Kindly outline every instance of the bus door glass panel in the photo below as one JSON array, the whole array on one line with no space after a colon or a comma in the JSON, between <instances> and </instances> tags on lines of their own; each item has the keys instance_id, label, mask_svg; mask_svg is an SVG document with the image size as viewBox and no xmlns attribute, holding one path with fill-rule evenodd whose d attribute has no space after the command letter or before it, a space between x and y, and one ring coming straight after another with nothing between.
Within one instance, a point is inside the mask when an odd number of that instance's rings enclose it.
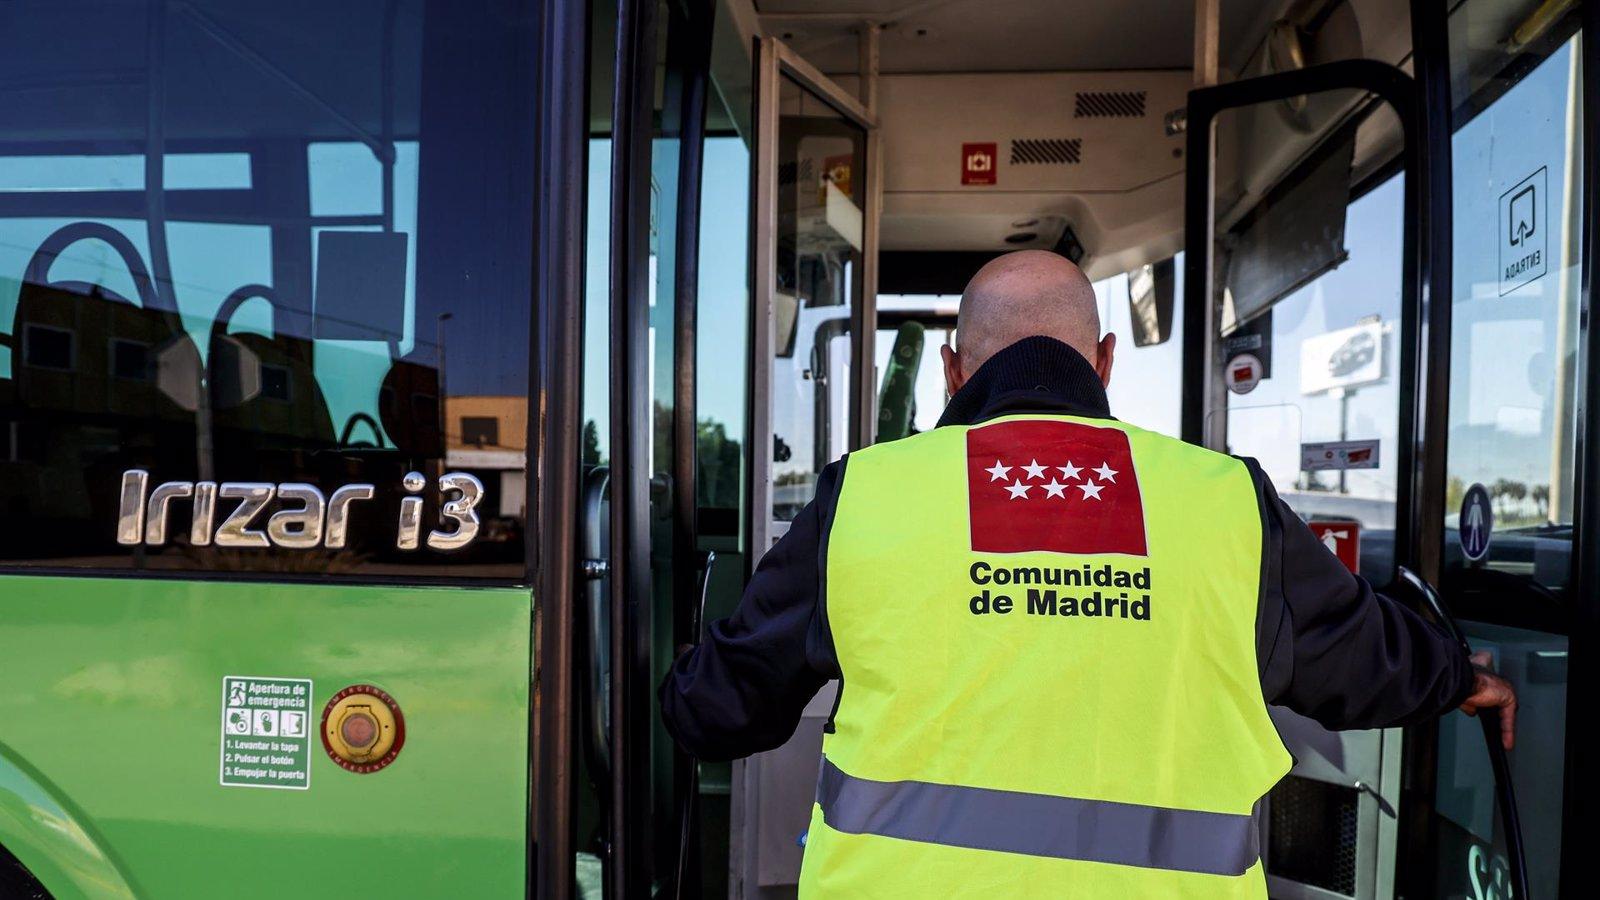
<instances>
[{"instance_id":1,"label":"bus door glass panel","mask_svg":"<svg viewBox=\"0 0 1600 900\"><path fill-rule=\"evenodd\" d=\"M1571 595L1575 470L1575 412L1581 407L1578 351L1582 254L1581 39L1571 26L1553 25L1519 55L1507 55L1506 44L1528 11L1517 3L1472 1L1457 6L1450 18L1453 119L1453 288L1443 592L1475 648L1489 651L1520 692L1516 750L1509 755L1533 896L1558 895L1566 742L1567 626L1576 598ZM1476 721L1452 712L1440 725L1435 807L1438 814L1437 881L1442 893L1505 897L1506 862L1489 765Z\"/></svg>"},{"instance_id":2,"label":"bus door glass panel","mask_svg":"<svg viewBox=\"0 0 1600 900\"><path fill-rule=\"evenodd\" d=\"M1216 119L1213 339L1208 440L1214 448L1257 460L1281 499L1348 564L1380 587L1392 579L1396 504L1401 468L1398 456L1404 174L1395 170L1404 138L1394 110L1362 90L1346 89L1224 110ZM1392 868L1398 784L1398 735L1377 731L1333 733L1284 709L1272 713L1298 764L1269 796L1266 867L1275 896L1313 896L1317 890L1358 898L1381 895Z\"/></svg>"},{"instance_id":3,"label":"bus door glass panel","mask_svg":"<svg viewBox=\"0 0 1600 900\"><path fill-rule=\"evenodd\" d=\"M814 496L819 472L872 430L862 407L875 383L860 366L872 364L874 334L858 332L856 323L872 314L867 267L876 251L871 178L872 117L856 100L773 37L758 42L753 171L755 254L752 260L754 363L751 382L751 477L749 566L787 532L790 523ZM798 883L803 836L812 810L822 733L837 688L829 684L810 701L794 734L782 747L733 763L729 775L729 869L734 895L751 898L780 895ZM727 378L717 366L707 366L702 379Z\"/></svg>"},{"instance_id":4,"label":"bus door glass panel","mask_svg":"<svg viewBox=\"0 0 1600 900\"><path fill-rule=\"evenodd\" d=\"M1398 331L1400 327L1403 175L1381 172L1400 148L1399 122L1389 108L1352 89L1308 96L1298 114L1287 101L1229 110L1218 117L1217 250L1214 281L1220 293L1217 325L1218 376L1224 387L1225 445L1228 452L1257 458L1281 498L1305 520L1355 523L1346 538L1331 530L1324 542L1356 544L1359 570L1379 586L1391 579L1398 464ZM1313 143L1302 130L1307 116L1315 116L1324 130Z\"/></svg>"},{"instance_id":5,"label":"bus door glass panel","mask_svg":"<svg viewBox=\"0 0 1600 900\"><path fill-rule=\"evenodd\" d=\"M603 573L588 583L584 599L581 784L578 805L577 887L586 896L627 889L607 852L621 823L612 820L608 806L621 777L649 810L648 846L634 845L629 853L650 857L644 865L659 879L670 878L678 849L680 820L673 813L673 745L652 705L647 717L632 719L633 742L650 748L627 772L613 771L629 763L612 755L611 678L616 665L635 666L626 676L653 687L662 680L673 656L674 581L683 562L674 551L679 521L674 515L675 413L679 403L694 405L697 397L678 392L677 317L682 229L698 227L681 201L685 157L704 149L688 141L685 117L686 46L709 21L688 21L678 8L661 1L655 11L656 45L663 55L655 69L648 161L647 239L639 258L629 263L645 270L644 295L629 300L647 307L641 382L635 399L648 409L648 433L642 437L649 488L648 532L651 593L644 616L648 650L620 663L611 657L611 633L622 625L611 620L607 599L612 577ZM622 486L624 460L614 455L612 373L611 261L618 229L637 227L638 219L613 220L616 7L597 3L591 7L591 77L587 182L581 459L587 492L583 514L593 556L610 558L609 501ZM727 431L718 425L710 442L715 459L708 465L724 495L739 473L725 471L727 450L715 444ZM743 255L729 258L709 271L711 290L722 291L745 272ZM748 241L725 226L714 234L719 254ZM730 183L742 201L748 181L735 175ZM718 160L736 165L738 158L725 145ZM721 396L738 389L744 378L730 378ZM731 370L710 367L711 378ZM653 690L637 694L653 703ZM733 344L718 350L738 353Z\"/></svg>"},{"instance_id":6,"label":"bus door glass panel","mask_svg":"<svg viewBox=\"0 0 1600 900\"><path fill-rule=\"evenodd\" d=\"M774 538L812 497L818 472L848 449L851 422L857 412L851 389L852 317L863 301L863 255L866 232L866 131L793 79L784 74L779 91L775 292L772 298L773 356L771 365L772 503Z\"/></svg>"}]
</instances>

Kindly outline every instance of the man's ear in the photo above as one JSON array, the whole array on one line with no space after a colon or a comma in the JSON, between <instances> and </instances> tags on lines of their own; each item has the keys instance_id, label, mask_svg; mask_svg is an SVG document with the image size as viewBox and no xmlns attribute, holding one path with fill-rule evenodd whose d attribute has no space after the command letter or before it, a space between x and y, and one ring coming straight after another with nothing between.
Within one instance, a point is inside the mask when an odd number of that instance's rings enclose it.
<instances>
[{"instance_id":1,"label":"man's ear","mask_svg":"<svg viewBox=\"0 0 1600 900\"><path fill-rule=\"evenodd\" d=\"M1096 349L1095 370L1103 385L1108 388L1110 382L1116 341L1114 333L1108 332L1099 342Z\"/></svg>"},{"instance_id":2,"label":"man's ear","mask_svg":"<svg viewBox=\"0 0 1600 900\"><path fill-rule=\"evenodd\" d=\"M943 363L948 397L953 397L965 383L966 379L962 373L959 353L947 343L940 347Z\"/></svg>"}]
</instances>

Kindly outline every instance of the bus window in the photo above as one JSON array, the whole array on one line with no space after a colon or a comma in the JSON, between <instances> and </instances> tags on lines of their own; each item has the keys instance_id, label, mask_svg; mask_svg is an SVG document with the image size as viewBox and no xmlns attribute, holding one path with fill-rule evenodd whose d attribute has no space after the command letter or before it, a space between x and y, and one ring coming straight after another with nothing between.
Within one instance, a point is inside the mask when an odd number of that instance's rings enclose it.
<instances>
[{"instance_id":1,"label":"bus window","mask_svg":"<svg viewBox=\"0 0 1600 900\"><path fill-rule=\"evenodd\" d=\"M1575 42L1562 47L1493 103L1460 126L1453 139L1455 230L1448 499L1446 503L1448 559L1458 567L1469 561L1535 581L1556 591L1565 588L1571 571L1571 533L1574 504L1574 422L1579 322L1581 171L1576 121L1578 53ZM1475 484L1484 486L1495 516L1488 545L1476 553L1474 534L1459 540L1464 493Z\"/></svg>"},{"instance_id":2,"label":"bus window","mask_svg":"<svg viewBox=\"0 0 1600 900\"><path fill-rule=\"evenodd\" d=\"M23 4L10 13L8 33L37 52L12 52L0 64L0 82L46 86L13 93L0 139L0 434L0 506L10 523L0 556L7 565L144 570L460 576L523 581L533 192L534 67L517 14L402 0L380 7L117 4L89 18L52 4ZM135 72L109 88L99 71ZM153 28L150 10L170 10Z\"/></svg>"},{"instance_id":3,"label":"bus window","mask_svg":"<svg viewBox=\"0 0 1600 900\"><path fill-rule=\"evenodd\" d=\"M1403 176L1392 177L1349 205L1344 222L1346 259L1276 303L1268 312L1222 339L1233 366L1245 365L1244 357L1258 358L1266 373L1253 387L1236 378L1228 397L1229 452L1256 457L1284 501L1306 520L1354 521L1359 524L1360 569L1373 583L1389 581L1395 513L1399 403L1397 369ZM1345 468L1323 468L1321 458L1306 467L1305 455L1317 455L1316 447L1340 443L1371 453L1367 461L1357 460Z\"/></svg>"},{"instance_id":4,"label":"bus window","mask_svg":"<svg viewBox=\"0 0 1600 900\"><path fill-rule=\"evenodd\" d=\"M1404 174L1388 174L1401 146L1399 121L1391 108L1361 91L1345 89L1225 110L1217 119L1215 313L1217 362L1224 399L1206 424L1213 437L1222 430L1226 451L1256 459L1280 496L1303 519L1328 523L1325 540L1374 584L1386 584L1392 576L1399 454L1400 395L1398 382L1401 317Z\"/></svg>"},{"instance_id":5,"label":"bus window","mask_svg":"<svg viewBox=\"0 0 1600 900\"><path fill-rule=\"evenodd\" d=\"M933 429L938 422L947 400L940 346L956 343L955 323L960 297L936 295L879 295L876 358L878 385L878 442ZM1103 332L1117 334L1114 374L1107 391L1113 416L1148 429L1175 436L1180 432L1182 320L1175 316L1167 340L1137 347L1130 312L1128 272L1093 282ZM1182 256L1175 259L1175 296L1182 293Z\"/></svg>"},{"instance_id":6,"label":"bus window","mask_svg":"<svg viewBox=\"0 0 1600 900\"><path fill-rule=\"evenodd\" d=\"M1565 634L1573 557L1576 412L1582 408L1578 358L1583 248L1580 37L1558 25L1514 54L1505 49L1527 10L1518 4L1473 1L1456 7L1449 20L1455 132L1453 136L1453 292L1442 588L1474 646L1488 651L1519 690L1518 741L1509 761L1521 817L1531 896L1556 896L1560 872L1566 744L1568 639ZM1440 837L1435 862L1441 886L1453 891L1505 882L1508 872L1489 766L1474 720L1453 713L1440 723L1435 806Z\"/></svg>"},{"instance_id":7,"label":"bus window","mask_svg":"<svg viewBox=\"0 0 1600 900\"><path fill-rule=\"evenodd\" d=\"M875 351L878 396L876 441L887 441L930 430L936 426L946 404L947 392L940 347L954 344L954 326L960 298L937 296L880 296L877 301L878 321Z\"/></svg>"},{"instance_id":8,"label":"bus window","mask_svg":"<svg viewBox=\"0 0 1600 900\"><path fill-rule=\"evenodd\" d=\"M1183 318L1181 314L1173 314L1167 341L1137 346L1130 302L1130 273L1122 273L1095 283L1103 333L1113 333L1117 336L1112 376L1107 392L1112 415L1139 427L1176 437L1181 433L1181 362L1183 343ZM1183 256L1180 252L1172 262L1174 274L1171 290L1174 297L1183 296Z\"/></svg>"}]
</instances>

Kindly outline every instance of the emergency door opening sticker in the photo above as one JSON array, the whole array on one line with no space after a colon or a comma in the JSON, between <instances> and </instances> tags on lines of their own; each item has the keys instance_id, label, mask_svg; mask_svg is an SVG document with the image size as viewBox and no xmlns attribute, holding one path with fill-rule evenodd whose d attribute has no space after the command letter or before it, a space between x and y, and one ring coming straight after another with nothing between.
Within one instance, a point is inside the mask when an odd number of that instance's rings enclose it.
<instances>
[{"instance_id":1,"label":"emergency door opening sticker","mask_svg":"<svg viewBox=\"0 0 1600 900\"><path fill-rule=\"evenodd\" d=\"M223 681L221 726L222 730L220 783L224 786L288 789L309 789L311 727L310 712L313 684L310 679L244 676L226 676Z\"/></svg>"}]
</instances>

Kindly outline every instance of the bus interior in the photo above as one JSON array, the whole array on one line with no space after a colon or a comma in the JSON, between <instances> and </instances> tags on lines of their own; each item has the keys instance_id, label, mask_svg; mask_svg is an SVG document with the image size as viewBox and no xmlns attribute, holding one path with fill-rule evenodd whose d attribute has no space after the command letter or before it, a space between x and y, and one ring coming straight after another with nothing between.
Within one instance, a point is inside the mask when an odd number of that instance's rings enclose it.
<instances>
[{"instance_id":1,"label":"bus interior","mask_svg":"<svg viewBox=\"0 0 1600 900\"><path fill-rule=\"evenodd\" d=\"M1566 895L1572 876L1566 698L1568 641L1581 614L1573 533L1582 475L1578 446L1585 232L1584 55L1578 4L1469 0L1440 4L1342 0L1150 2L720 0L714 5L698 230L696 550L716 559L703 583L706 618L730 614L746 573L809 499L821 466L856 447L933 428L946 398L938 346L952 342L962 286L983 263L1011 249L1049 249L1077 262L1095 284L1103 326L1120 338L1110 406L1120 419L1260 461L1282 498L1372 585L1421 604L1413 585L1434 583L1473 641L1517 681L1526 705L1507 774L1521 823L1508 837L1505 794L1477 723L1459 714L1410 728L1337 734L1281 708L1272 711L1297 765L1265 802L1262 848L1274 898L1504 897ZM832 686L813 699L796 734L781 748L730 764L698 763L691 829L668 822L654 835L656 867L671 867L687 895L771 898L794 896ZM1465 491L1486 485L1497 515L1493 546L1480 556L1459 529ZM1509 215L1542 232L1540 274L1513 271ZM601 373L606 299L591 281L586 322L591 386ZM661 808L683 800L656 725L656 781L634 783ZM609 121L592 118L591 187L599 182ZM726 378L726 349L749 341L748 377ZM613 836L596 813L588 852L608 853ZM605 432L604 397L595 394L583 415ZM602 110L602 68L597 44L591 102ZM663 673L669 644L658 639L651 675ZM689 28L663 2L658 22Z\"/></svg>"}]
</instances>

